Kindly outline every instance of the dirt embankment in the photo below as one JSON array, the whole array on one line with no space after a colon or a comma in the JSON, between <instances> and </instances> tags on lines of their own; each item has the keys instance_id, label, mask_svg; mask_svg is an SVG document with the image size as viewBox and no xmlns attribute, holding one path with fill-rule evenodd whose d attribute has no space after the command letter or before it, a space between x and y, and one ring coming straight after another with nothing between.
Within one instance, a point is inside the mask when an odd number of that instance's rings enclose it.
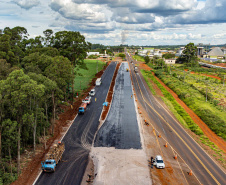
<instances>
[{"instance_id":1,"label":"dirt embankment","mask_svg":"<svg viewBox=\"0 0 226 185\"><path fill-rule=\"evenodd\" d=\"M20 162L24 164L26 160L27 161L29 161L23 169L21 174L17 180L10 185L28 185L33 184L33 183L37 176L40 171L41 161L43 161L46 153L48 153L49 150L53 143L60 139L62 135L61 134L65 128L70 126L78 111L78 109L83 99L87 96L89 91L95 86L95 79L101 77L104 72L106 68L110 63L109 61L108 63L104 68L104 69L96 74L94 79L90 82L89 86L79 97L74 99L73 107L69 106L61 106L61 108L65 111L59 115L58 114L59 119L55 122L54 136L49 138L46 143L46 149L44 149L44 144L38 145L35 155L31 155L30 157L23 155L23 161Z\"/></svg>"}]
</instances>

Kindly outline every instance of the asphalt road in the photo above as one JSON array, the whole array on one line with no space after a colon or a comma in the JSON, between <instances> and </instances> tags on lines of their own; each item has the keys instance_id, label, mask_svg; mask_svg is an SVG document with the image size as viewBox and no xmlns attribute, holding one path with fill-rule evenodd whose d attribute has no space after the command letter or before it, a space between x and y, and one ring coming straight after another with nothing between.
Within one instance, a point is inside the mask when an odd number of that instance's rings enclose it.
<instances>
[{"instance_id":1,"label":"asphalt road","mask_svg":"<svg viewBox=\"0 0 226 185\"><path fill-rule=\"evenodd\" d=\"M169 143L176 151L185 161L189 166L197 177L201 184L209 185L220 184L226 184L226 175L225 170L220 167L217 163L213 161L210 157L185 131L177 122L170 113L159 104L154 97L150 91L145 81L140 73L134 73L131 61L135 62L131 57L127 55L127 59L130 64L135 91L137 96L138 100L148 114L150 120L152 120L152 124L159 132L160 130L161 135L165 137Z\"/></svg>"},{"instance_id":2,"label":"asphalt road","mask_svg":"<svg viewBox=\"0 0 226 185\"><path fill-rule=\"evenodd\" d=\"M130 77L130 73L125 70L129 68L128 63L123 62L120 67L118 72L114 89L114 93L111 107L108 114L107 118L102 126L98 132L95 139L94 146L97 147L114 147L117 149L128 149L132 148L137 149L141 149L140 135L138 126L136 113L135 108L134 99L133 95L131 81Z\"/></svg>"},{"instance_id":3,"label":"asphalt road","mask_svg":"<svg viewBox=\"0 0 226 185\"><path fill-rule=\"evenodd\" d=\"M102 83L100 87L95 87L96 93L95 97L92 98L92 101L84 115L78 115L63 140L65 144L65 151L62 158L62 161L58 164L54 173L42 173L36 183L36 185L78 185L81 183L88 161L88 157L93 140L99 124L99 120L100 116L103 106L104 101L105 101L116 66L116 62L112 62L107 68L102 76ZM96 97L96 102L94 101Z\"/></svg>"}]
</instances>

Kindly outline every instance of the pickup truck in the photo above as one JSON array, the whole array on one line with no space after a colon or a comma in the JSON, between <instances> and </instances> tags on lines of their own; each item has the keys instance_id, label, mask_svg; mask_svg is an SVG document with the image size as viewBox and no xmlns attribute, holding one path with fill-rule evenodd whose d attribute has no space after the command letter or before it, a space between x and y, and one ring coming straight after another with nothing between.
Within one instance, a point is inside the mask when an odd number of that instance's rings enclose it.
<instances>
[{"instance_id":1,"label":"pickup truck","mask_svg":"<svg viewBox=\"0 0 226 185\"><path fill-rule=\"evenodd\" d=\"M82 100L82 102L88 104L88 106L91 102L91 96L87 96L86 98Z\"/></svg>"}]
</instances>

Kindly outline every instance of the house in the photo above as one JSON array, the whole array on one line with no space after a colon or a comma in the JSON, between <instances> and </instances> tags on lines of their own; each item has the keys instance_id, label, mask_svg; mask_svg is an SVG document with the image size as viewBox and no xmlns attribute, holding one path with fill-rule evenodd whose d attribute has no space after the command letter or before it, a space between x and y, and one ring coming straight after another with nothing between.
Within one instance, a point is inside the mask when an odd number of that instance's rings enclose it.
<instances>
[{"instance_id":1,"label":"house","mask_svg":"<svg viewBox=\"0 0 226 185\"><path fill-rule=\"evenodd\" d=\"M173 58L171 59L164 59L166 65L167 64L175 64L176 60L177 59Z\"/></svg>"},{"instance_id":2,"label":"house","mask_svg":"<svg viewBox=\"0 0 226 185\"><path fill-rule=\"evenodd\" d=\"M221 51L220 47L214 47L211 51L207 53L207 57L213 59L224 59L224 54L222 50Z\"/></svg>"}]
</instances>

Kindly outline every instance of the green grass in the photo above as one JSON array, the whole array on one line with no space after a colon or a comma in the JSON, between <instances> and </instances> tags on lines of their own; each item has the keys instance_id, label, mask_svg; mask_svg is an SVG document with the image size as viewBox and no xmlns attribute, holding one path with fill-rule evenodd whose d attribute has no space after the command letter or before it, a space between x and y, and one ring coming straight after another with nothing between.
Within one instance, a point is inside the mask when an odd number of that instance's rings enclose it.
<instances>
[{"instance_id":1,"label":"green grass","mask_svg":"<svg viewBox=\"0 0 226 185\"><path fill-rule=\"evenodd\" d=\"M156 93L155 88L154 90L153 86L148 79L148 76L142 69L141 72L144 78L152 93L155 95Z\"/></svg>"},{"instance_id":2,"label":"green grass","mask_svg":"<svg viewBox=\"0 0 226 185\"><path fill-rule=\"evenodd\" d=\"M88 87L88 85L92 80L97 72L97 66L98 66L98 72L102 70L105 65L106 65L105 62L99 60L93 60L85 59L84 62L85 65L80 66L83 67L78 69L77 68L75 69L77 73L77 77L76 75L74 83L74 88L75 92L80 92ZM88 70L84 69L86 65L87 69ZM97 65L97 61L98 61L98 65Z\"/></svg>"},{"instance_id":3,"label":"green grass","mask_svg":"<svg viewBox=\"0 0 226 185\"><path fill-rule=\"evenodd\" d=\"M137 60L138 61L145 62L143 57L142 57L138 55L133 55L133 59Z\"/></svg>"}]
</instances>

